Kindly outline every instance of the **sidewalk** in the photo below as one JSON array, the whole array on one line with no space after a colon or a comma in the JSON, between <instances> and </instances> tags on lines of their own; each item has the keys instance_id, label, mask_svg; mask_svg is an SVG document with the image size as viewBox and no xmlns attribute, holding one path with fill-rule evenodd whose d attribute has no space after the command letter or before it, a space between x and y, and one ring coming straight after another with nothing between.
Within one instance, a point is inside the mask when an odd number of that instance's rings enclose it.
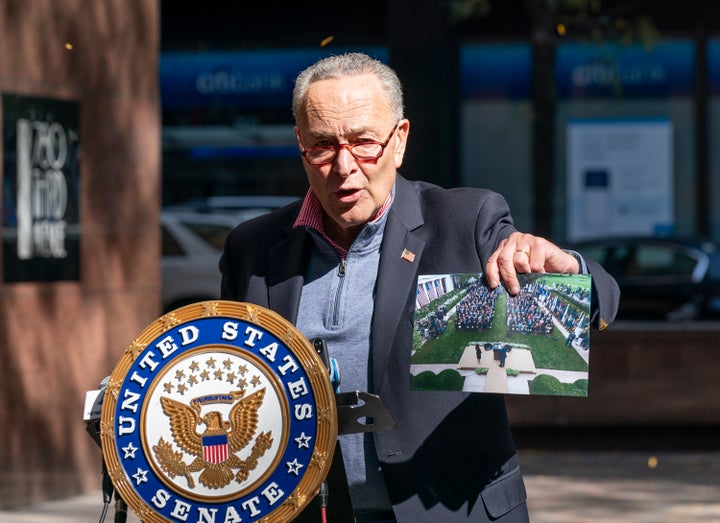
<instances>
[{"instance_id":1,"label":"sidewalk","mask_svg":"<svg viewBox=\"0 0 720 523\"><path fill-rule=\"evenodd\" d=\"M635 451L576 451L572 452L554 451L520 451L521 466L525 475L532 523L663 523L720 522L720 452L660 452L651 454Z\"/></svg>"},{"instance_id":2,"label":"sidewalk","mask_svg":"<svg viewBox=\"0 0 720 523\"><path fill-rule=\"evenodd\" d=\"M660 452L653 455L636 451L575 451L521 450L519 454L528 492L531 523L700 523L720 522L720 452ZM60 501L47 502L22 510L0 512L0 523L98 523L102 509L101 496L99 492ZM127 523L139 523L135 514L128 514ZM113 505L104 521L113 522Z\"/></svg>"}]
</instances>

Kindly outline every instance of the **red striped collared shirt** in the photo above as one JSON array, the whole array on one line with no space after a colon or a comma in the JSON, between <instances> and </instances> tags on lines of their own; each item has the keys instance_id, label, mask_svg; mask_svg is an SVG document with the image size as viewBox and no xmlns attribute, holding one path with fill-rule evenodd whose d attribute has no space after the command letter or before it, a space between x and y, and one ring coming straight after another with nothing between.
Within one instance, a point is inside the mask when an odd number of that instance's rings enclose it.
<instances>
[{"instance_id":1,"label":"red striped collared shirt","mask_svg":"<svg viewBox=\"0 0 720 523\"><path fill-rule=\"evenodd\" d=\"M323 209L320 201L310 187L307 192L297 218L293 226L295 228L303 226L314 229L322 235L336 250L343 259L347 257L347 250L339 245L328 236L325 230L323 219L325 213ZM377 213L372 222L379 220L384 214L392 202L392 191L382 206Z\"/></svg>"}]
</instances>

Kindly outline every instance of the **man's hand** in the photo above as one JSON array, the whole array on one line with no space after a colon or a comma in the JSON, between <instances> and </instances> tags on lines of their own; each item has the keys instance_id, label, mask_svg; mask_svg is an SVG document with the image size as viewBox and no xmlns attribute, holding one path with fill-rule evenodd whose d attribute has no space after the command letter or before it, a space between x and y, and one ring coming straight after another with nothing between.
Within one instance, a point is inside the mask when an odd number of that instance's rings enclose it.
<instances>
[{"instance_id":1,"label":"man's hand","mask_svg":"<svg viewBox=\"0 0 720 523\"><path fill-rule=\"evenodd\" d=\"M517 273L555 273L578 274L580 269L577 259L554 244L543 238L524 233L514 232L506 239L501 241L497 249L489 258L485 272L488 285L492 288L496 288L502 279L508 292L513 295L519 293L520 287L517 277Z\"/></svg>"}]
</instances>

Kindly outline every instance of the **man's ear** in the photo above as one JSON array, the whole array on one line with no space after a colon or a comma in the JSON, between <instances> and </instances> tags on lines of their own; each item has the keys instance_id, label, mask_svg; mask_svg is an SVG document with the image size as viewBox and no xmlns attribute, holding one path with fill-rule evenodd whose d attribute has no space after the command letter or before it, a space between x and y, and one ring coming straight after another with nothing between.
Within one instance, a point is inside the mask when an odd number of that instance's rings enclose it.
<instances>
[{"instance_id":1,"label":"man's ear","mask_svg":"<svg viewBox=\"0 0 720 523\"><path fill-rule=\"evenodd\" d=\"M398 126L394 140L396 140L396 145L394 151L395 165L396 169L400 168L403 160L408 136L409 135L410 123L408 119L403 119Z\"/></svg>"}]
</instances>

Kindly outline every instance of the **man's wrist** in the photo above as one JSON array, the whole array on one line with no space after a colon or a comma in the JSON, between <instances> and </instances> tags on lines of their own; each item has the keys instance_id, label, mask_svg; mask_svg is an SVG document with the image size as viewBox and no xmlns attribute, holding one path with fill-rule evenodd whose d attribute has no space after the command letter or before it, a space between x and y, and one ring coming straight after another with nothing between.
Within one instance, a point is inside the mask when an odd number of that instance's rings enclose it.
<instances>
[{"instance_id":1,"label":"man's wrist","mask_svg":"<svg viewBox=\"0 0 720 523\"><path fill-rule=\"evenodd\" d=\"M572 250L568 249L564 249L564 252L573 256L576 260L578 264L579 270L578 274L585 275L590 274L586 263L583 257L579 252Z\"/></svg>"}]
</instances>

